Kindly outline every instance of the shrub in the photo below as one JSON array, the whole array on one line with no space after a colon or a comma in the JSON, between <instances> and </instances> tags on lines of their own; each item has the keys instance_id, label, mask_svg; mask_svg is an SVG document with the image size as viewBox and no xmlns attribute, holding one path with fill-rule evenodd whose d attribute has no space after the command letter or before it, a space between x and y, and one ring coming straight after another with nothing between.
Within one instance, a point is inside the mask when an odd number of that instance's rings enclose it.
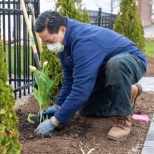
<instances>
[{"instance_id":1,"label":"shrub","mask_svg":"<svg viewBox=\"0 0 154 154\"><path fill-rule=\"evenodd\" d=\"M19 141L18 140L19 134L17 129L18 121L15 112L13 108L15 103L15 100L13 94L13 89L11 85L7 85L6 83L8 80L8 75L7 71L6 64L4 61L5 55L3 49L2 42L0 39L0 153L3 154L19 154L21 150L21 145Z\"/></svg>"},{"instance_id":2,"label":"shrub","mask_svg":"<svg viewBox=\"0 0 154 154\"><path fill-rule=\"evenodd\" d=\"M90 19L88 13L85 8L83 8L82 0L57 0L56 6L56 10L61 14L70 18L86 23L90 23Z\"/></svg>"},{"instance_id":3,"label":"shrub","mask_svg":"<svg viewBox=\"0 0 154 154\"><path fill-rule=\"evenodd\" d=\"M122 0L120 4L120 11L117 16L116 19L116 21L114 25L114 30L117 32L122 34L131 40L137 45L139 49L143 51L145 45L144 38L144 33L140 18L137 6L136 7L136 2L133 0Z\"/></svg>"}]
</instances>

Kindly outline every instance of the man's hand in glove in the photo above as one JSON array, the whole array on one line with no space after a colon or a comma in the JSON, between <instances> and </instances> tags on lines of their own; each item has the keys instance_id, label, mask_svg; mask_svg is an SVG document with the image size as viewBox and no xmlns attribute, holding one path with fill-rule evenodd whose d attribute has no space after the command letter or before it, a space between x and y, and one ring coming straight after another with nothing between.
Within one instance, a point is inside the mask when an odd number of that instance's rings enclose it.
<instances>
[{"instance_id":1,"label":"man's hand in glove","mask_svg":"<svg viewBox=\"0 0 154 154\"><path fill-rule=\"evenodd\" d=\"M59 122L54 123L56 122L52 122L55 120L52 120L56 118L55 117L51 117L51 118L44 121L40 124L38 126L34 131L35 135L36 134L44 135L49 133L53 131L56 126L57 126Z\"/></svg>"},{"instance_id":2,"label":"man's hand in glove","mask_svg":"<svg viewBox=\"0 0 154 154\"><path fill-rule=\"evenodd\" d=\"M55 104L53 105L47 108L49 109L45 110L44 111L42 114L43 115L43 119L50 119L54 114L60 107L59 105ZM40 110L37 115L37 120L39 123L40 119Z\"/></svg>"},{"instance_id":3,"label":"man's hand in glove","mask_svg":"<svg viewBox=\"0 0 154 154\"><path fill-rule=\"evenodd\" d=\"M44 112L43 113L43 114L50 115L54 115L54 114L60 107L60 106L56 104L52 104L54 105L48 107L48 109Z\"/></svg>"}]
</instances>

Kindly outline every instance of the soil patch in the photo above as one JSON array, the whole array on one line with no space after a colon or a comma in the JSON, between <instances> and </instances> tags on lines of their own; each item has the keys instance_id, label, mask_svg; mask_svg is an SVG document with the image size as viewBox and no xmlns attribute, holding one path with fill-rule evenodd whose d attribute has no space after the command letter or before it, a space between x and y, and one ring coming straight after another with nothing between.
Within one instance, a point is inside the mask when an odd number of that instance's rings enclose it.
<instances>
[{"instance_id":1,"label":"soil patch","mask_svg":"<svg viewBox=\"0 0 154 154\"><path fill-rule=\"evenodd\" d=\"M147 61L148 63L147 67L147 71L145 75L145 77L154 77L154 57L147 57Z\"/></svg>"},{"instance_id":2,"label":"soil patch","mask_svg":"<svg viewBox=\"0 0 154 154\"><path fill-rule=\"evenodd\" d=\"M37 113L39 107L37 102L33 95L29 95L25 97L16 101L15 110L19 119L19 123L18 128L20 135L19 139L23 146L23 150L22 150L21 154L77 154L93 154L140 154L142 150L143 146L149 127L150 123L144 123L138 122L132 119L132 130L127 140L125 141L114 141L106 139L106 135L113 124L113 118L107 118L109 119L101 118L88 118L82 117L78 115L74 115L65 126L63 124L58 128L48 135L43 136L34 134L34 130L37 126L37 124L32 124L27 121L27 117L29 113ZM134 114L146 114L151 117L154 111L154 94L152 93L143 92L141 96L138 97L136 106L134 110ZM145 76L154 76L154 58L148 58L148 70Z\"/></svg>"}]
</instances>

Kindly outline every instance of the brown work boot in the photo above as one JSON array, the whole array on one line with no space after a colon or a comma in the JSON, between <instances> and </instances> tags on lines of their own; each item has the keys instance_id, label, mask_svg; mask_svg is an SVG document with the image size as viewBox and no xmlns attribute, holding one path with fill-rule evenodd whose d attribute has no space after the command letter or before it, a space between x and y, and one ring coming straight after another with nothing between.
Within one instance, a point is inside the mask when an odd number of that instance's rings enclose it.
<instances>
[{"instance_id":1,"label":"brown work boot","mask_svg":"<svg viewBox=\"0 0 154 154\"><path fill-rule=\"evenodd\" d=\"M137 97L140 96L141 92L142 94L142 88L140 84L138 83L136 83L132 85L132 92L131 101L132 109L134 109L136 102Z\"/></svg>"},{"instance_id":2,"label":"brown work boot","mask_svg":"<svg viewBox=\"0 0 154 154\"><path fill-rule=\"evenodd\" d=\"M117 141L121 141L127 139L128 136L130 132L131 128L131 116L126 116L122 117L118 116L114 118L116 119L115 120L114 125L110 130L107 135L107 138L110 139Z\"/></svg>"}]
</instances>

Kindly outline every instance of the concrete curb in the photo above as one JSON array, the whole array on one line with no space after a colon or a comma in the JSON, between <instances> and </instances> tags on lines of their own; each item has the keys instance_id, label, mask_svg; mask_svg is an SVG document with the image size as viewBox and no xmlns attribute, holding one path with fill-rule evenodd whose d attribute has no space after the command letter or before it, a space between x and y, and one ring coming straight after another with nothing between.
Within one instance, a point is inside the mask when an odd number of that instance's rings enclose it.
<instances>
[{"instance_id":1,"label":"concrete curb","mask_svg":"<svg viewBox=\"0 0 154 154\"><path fill-rule=\"evenodd\" d=\"M154 122L151 122L147 135L146 139L143 146L141 154L153 154L154 152ZM153 115L154 117L154 114Z\"/></svg>"},{"instance_id":2,"label":"concrete curb","mask_svg":"<svg viewBox=\"0 0 154 154\"><path fill-rule=\"evenodd\" d=\"M154 154L154 122L151 122L146 138L143 146L141 154ZM144 77L138 82L142 85L143 91L147 92L154 93L154 77ZM154 114L153 115L154 117Z\"/></svg>"}]
</instances>

